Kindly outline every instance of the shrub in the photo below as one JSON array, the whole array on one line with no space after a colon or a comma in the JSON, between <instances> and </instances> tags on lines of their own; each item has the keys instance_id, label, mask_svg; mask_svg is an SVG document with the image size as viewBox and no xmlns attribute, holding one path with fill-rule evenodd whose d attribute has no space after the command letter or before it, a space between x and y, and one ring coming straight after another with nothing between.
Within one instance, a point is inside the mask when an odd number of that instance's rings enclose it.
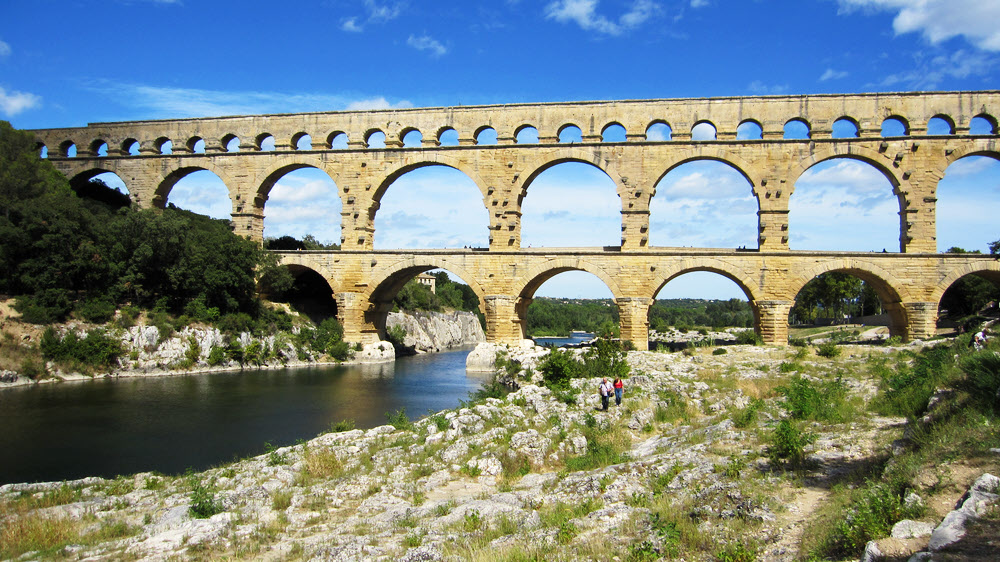
<instances>
[{"instance_id":1,"label":"shrub","mask_svg":"<svg viewBox=\"0 0 1000 562\"><path fill-rule=\"evenodd\" d=\"M190 514L196 518L208 518L222 511L221 506L215 502L214 491L211 486L207 486L193 476L191 476L192 484L192 490L190 498L191 502L189 509Z\"/></svg>"},{"instance_id":2,"label":"shrub","mask_svg":"<svg viewBox=\"0 0 1000 562\"><path fill-rule=\"evenodd\" d=\"M736 343L743 345L760 345L764 343L762 337L753 330L744 330L736 333Z\"/></svg>"},{"instance_id":3,"label":"shrub","mask_svg":"<svg viewBox=\"0 0 1000 562\"><path fill-rule=\"evenodd\" d=\"M819 356L829 358L834 358L840 355L841 351L839 347L833 342L826 342L818 346L816 353Z\"/></svg>"},{"instance_id":4,"label":"shrub","mask_svg":"<svg viewBox=\"0 0 1000 562\"><path fill-rule=\"evenodd\" d=\"M844 417L840 407L845 403L847 388L840 378L820 383L816 383L796 375L791 380L788 386L779 386L776 390L786 397L785 406L791 416L796 419L808 419L821 421L842 422Z\"/></svg>"},{"instance_id":5,"label":"shrub","mask_svg":"<svg viewBox=\"0 0 1000 562\"><path fill-rule=\"evenodd\" d=\"M875 411L881 414L914 417L921 415L934 391L949 377L948 368L954 362L952 350L942 344L932 348L923 350L913 358L912 365L902 362L894 369L881 362L874 362L871 368L880 378L880 392L873 401L872 406Z\"/></svg>"},{"instance_id":6,"label":"shrub","mask_svg":"<svg viewBox=\"0 0 1000 562\"><path fill-rule=\"evenodd\" d=\"M348 419L346 420L342 420L338 422L332 422L330 428L330 433L336 433L350 431L355 428L355 421L352 419Z\"/></svg>"},{"instance_id":7,"label":"shrub","mask_svg":"<svg viewBox=\"0 0 1000 562\"><path fill-rule=\"evenodd\" d=\"M111 366L123 352L121 342L116 338L109 336L104 329L98 328L91 330L82 339L74 331L68 331L61 339L52 327L48 327L43 333L40 343L40 349L44 358L57 361L63 361L92 366Z\"/></svg>"},{"instance_id":8,"label":"shrub","mask_svg":"<svg viewBox=\"0 0 1000 562\"><path fill-rule=\"evenodd\" d=\"M81 302L76 306L75 311L78 315L88 322L101 324L109 322L114 316L115 312L115 304L109 300L97 298L85 300Z\"/></svg>"},{"instance_id":9,"label":"shrub","mask_svg":"<svg viewBox=\"0 0 1000 562\"><path fill-rule=\"evenodd\" d=\"M960 363L960 368L966 377L962 384L972 396L973 400L988 408L996 408L998 404L998 396L1000 396L1000 353L987 351L982 353L977 353L964 357Z\"/></svg>"},{"instance_id":10,"label":"shrub","mask_svg":"<svg viewBox=\"0 0 1000 562\"><path fill-rule=\"evenodd\" d=\"M759 409L764 405L763 401L759 399L751 399L747 406L744 408L736 410L732 417L734 426L738 428L746 428L756 422Z\"/></svg>"},{"instance_id":11,"label":"shrub","mask_svg":"<svg viewBox=\"0 0 1000 562\"><path fill-rule=\"evenodd\" d=\"M789 465L793 468L799 468L804 466L805 460L804 448L815 441L815 435L804 433L788 420L784 419L776 426L770 437L770 444L767 449L767 454L773 465L779 465L783 458L788 460Z\"/></svg>"},{"instance_id":12,"label":"shrub","mask_svg":"<svg viewBox=\"0 0 1000 562\"><path fill-rule=\"evenodd\" d=\"M412 423L409 419L404 408L402 408L393 413L386 412L385 414L389 424L399 430L408 430L412 429Z\"/></svg>"},{"instance_id":13,"label":"shrub","mask_svg":"<svg viewBox=\"0 0 1000 562\"><path fill-rule=\"evenodd\" d=\"M222 364L226 359L226 349L223 347L213 346L209 353L207 361L210 366L217 366Z\"/></svg>"},{"instance_id":14,"label":"shrub","mask_svg":"<svg viewBox=\"0 0 1000 562\"><path fill-rule=\"evenodd\" d=\"M720 355L727 354L727 350L724 348L715 348L717 349L713 350L712 355Z\"/></svg>"},{"instance_id":15,"label":"shrub","mask_svg":"<svg viewBox=\"0 0 1000 562\"><path fill-rule=\"evenodd\" d=\"M583 366L569 350L555 348L551 350L538 366L538 370L542 373L544 386L551 388L559 388L564 389L568 387L570 379L580 376Z\"/></svg>"}]
</instances>

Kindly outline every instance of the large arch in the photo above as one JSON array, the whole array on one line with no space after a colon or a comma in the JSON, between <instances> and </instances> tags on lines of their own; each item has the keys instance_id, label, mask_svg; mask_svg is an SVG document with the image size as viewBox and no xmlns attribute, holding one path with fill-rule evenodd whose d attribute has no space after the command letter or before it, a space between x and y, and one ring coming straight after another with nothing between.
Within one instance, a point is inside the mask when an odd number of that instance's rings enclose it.
<instances>
[{"instance_id":1,"label":"large arch","mask_svg":"<svg viewBox=\"0 0 1000 562\"><path fill-rule=\"evenodd\" d=\"M220 179L226 188L230 203L230 213L236 212L236 202L238 199L234 190L234 186L239 185L228 174L225 170L215 170L200 166L184 166L176 169L166 174L158 184L154 192L151 203L152 206L158 208L164 208L167 204L170 193L179 182L186 177L196 172L203 171L210 172Z\"/></svg>"},{"instance_id":2,"label":"large arch","mask_svg":"<svg viewBox=\"0 0 1000 562\"><path fill-rule=\"evenodd\" d=\"M601 268L580 258L561 258L548 261L544 264L533 267L523 275L514 280L513 286L517 299L515 307L515 314L521 330L521 337L526 339L526 320L527 310L535 294L543 284L557 275L572 271L581 271L592 274L602 281L609 290L615 300L622 298L624 295L616 280Z\"/></svg>"},{"instance_id":3,"label":"large arch","mask_svg":"<svg viewBox=\"0 0 1000 562\"><path fill-rule=\"evenodd\" d=\"M934 187L936 222L937 251L945 252L954 247L961 248L967 251L987 251L988 244L1000 238L1000 232L995 227L995 210L1000 202L1000 152L988 150L957 150L947 157L948 167L942 170L937 183Z\"/></svg>"},{"instance_id":4,"label":"large arch","mask_svg":"<svg viewBox=\"0 0 1000 562\"><path fill-rule=\"evenodd\" d=\"M1000 287L1000 261L995 260L988 264L981 262L964 264L949 271L933 289L931 300L939 305L944 294L951 286L962 278L968 275L977 275L991 282Z\"/></svg>"}]
</instances>

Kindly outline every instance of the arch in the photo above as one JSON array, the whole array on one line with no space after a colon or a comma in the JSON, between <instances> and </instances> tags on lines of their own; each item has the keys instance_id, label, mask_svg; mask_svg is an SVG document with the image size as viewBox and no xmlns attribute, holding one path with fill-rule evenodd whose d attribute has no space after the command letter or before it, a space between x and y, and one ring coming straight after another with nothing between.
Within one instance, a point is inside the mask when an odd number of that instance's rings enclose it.
<instances>
[{"instance_id":1,"label":"arch","mask_svg":"<svg viewBox=\"0 0 1000 562\"><path fill-rule=\"evenodd\" d=\"M996 188L1000 183L1000 152L973 151L953 161L943 170L934 192L936 200L935 209L937 250L943 252L955 247L970 251L988 251L987 244L997 238L995 210L1000 201L1000 193Z\"/></svg>"},{"instance_id":2,"label":"arch","mask_svg":"<svg viewBox=\"0 0 1000 562\"><path fill-rule=\"evenodd\" d=\"M933 288L930 301L940 304L941 300L948 289L962 278L971 275L976 275L990 281L995 285L1000 287L1000 262L992 257L982 256L984 259L968 263L964 263L950 269L937 285Z\"/></svg>"},{"instance_id":3,"label":"arch","mask_svg":"<svg viewBox=\"0 0 1000 562\"><path fill-rule=\"evenodd\" d=\"M558 143L577 143L582 142L582 132L579 126L572 124L566 124L558 129Z\"/></svg>"},{"instance_id":4,"label":"arch","mask_svg":"<svg viewBox=\"0 0 1000 562\"><path fill-rule=\"evenodd\" d=\"M317 241L342 243L343 237L341 217L344 205L337 185L325 170L317 166L320 162L314 161L310 164L295 162L272 168L259 185L257 194L253 201L254 209L263 216L263 232L266 238L278 238L288 235L301 240L312 235Z\"/></svg>"},{"instance_id":5,"label":"arch","mask_svg":"<svg viewBox=\"0 0 1000 562\"><path fill-rule=\"evenodd\" d=\"M902 251L904 247L902 227L900 216L906 205L905 195L898 190L899 183L890 170L879 162L855 153L819 156L805 171L795 176L788 198L788 239L790 249L874 251L883 250ZM854 233L852 243L845 238L845 233ZM850 247L853 242L858 247Z\"/></svg>"},{"instance_id":6,"label":"arch","mask_svg":"<svg viewBox=\"0 0 1000 562\"><path fill-rule=\"evenodd\" d=\"M230 201L230 214L232 213L235 201L235 197L230 186L238 185L225 172L213 170L200 166L185 166L176 169L165 175L158 185L152 197L151 205L158 208L165 208L168 202L169 196L178 182L196 172L205 171L215 175L222 183L226 189L226 193Z\"/></svg>"},{"instance_id":7,"label":"arch","mask_svg":"<svg viewBox=\"0 0 1000 562\"><path fill-rule=\"evenodd\" d=\"M131 200L128 188L123 179L115 172L98 167L81 170L71 177L69 183L74 192L79 196L96 200L117 208L131 205ZM102 189L97 189L90 183L94 179L98 180L113 191L107 192Z\"/></svg>"},{"instance_id":8,"label":"arch","mask_svg":"<svg viewBox=\"0 0 1000 562\"><path fill-rule=\"evenodd\" d=\"M364 135L365 143L367 148L372 148L377 149L386 147L385 140L386 142L386 136L384 132L379 129L369 129Z\"/></svg>"},{"instance_id":9,"label":"arch","mask_svg":"<svg viewBox=\"0 0 1000 562\"><path fill-rule=\"evenodd\" d=\"M995 135L998 131L997 119L988 114L982 113L977 115L970 120L970 126L969 133L973 135Z\"/></svg>"},{"instance_id":10,"label":"arch","mask_svg":"<svg viewBox=\"0 0 1000 562\"><path fill-rule=\"evenodd\" d=\"M811 128L809 123L805 119L798 117L789 120L784 124L783 133L783 139L805 140L811 138Z\"/></svg>"},{"instance_id":11,"label":"arch","mask_svg":"<svg viewBox=\"0 0 1000 562\"><path fill-rule=\"evenodd\" d=\"M627 142L627 130L620 122L611 122L604 126L601 131L601 142L606 143L610 143Z\"/></svg>"},{"instance_id":12,"label":"arch","mask_svg":"<svg viewBox=\"0 0 1000 562\"><path fill-rule=\"evenodd\" d=\"M685 274L696 272L708 272L720 275L736 284L743 292L753 308L755 302L763 298L758 280L754 276L754 272L742 270L737 266L718 258L708 257L686 257L679 261L672 261L666 268L658 265L652 280L648 286L653 288L650 298L655 299L669 282Z\"/></svg>"},{"instance_id":13,"label":"arch","mask_svg":"<svg viewBox=\"0 0 1000 562\"><path fill-rule=\"evenodd\" d=\"M672 127L665 121L661 120L657 120L650 123L646 130L646 140L653 142L663 142L671 140L672 134Z\"/></svg>"},{"instance_id":14,"label":"arch","mask_svg":"<svg viewBox=\"0 0 1000 562\"><path fill-rule=\"evenodd\" d=\"M422 147L423 135L420 130L413 128L408 128L401 131L400 138L402 139L403 147L408 148L418 148Z\"/></svg>"},{"instance_id":15,"label":"arch","mask_svg":"<svg viewBox=\"0 0 1000 562\"><path fill-rule=\"evenodd\" d=\"M37 150L41 159L48 159L48 147L44 143L38 142L36 145L36 152Z\"/></svg>"},{"instance_id":16,"label":"arch","mask_svg":"<svg viewBox=\"0 0 1000 562\"><path fill-rule=\"evenodd\" d=\"M159 137L154 143L155 148L160 154L165 155L172 155L173 144L171 139L167 137Z\"/></svg>"},{"instance_id":17,"label":"arch","mask_svg":"<svg viewBox=\"0 0 1000 562\"><path fill-rule=\"evenodd\" d=\"M709 141L717 139L717 129L712 122L705 120L697 121L692 127L691 132L691 141Z\"/></svg>"},{"instance_id":18,"label":"arch","mask_svg":"<svg viewBox=\"0 0 1000 562\"><path fill-rule=\"evenodd\" d=\"M328 149L344 149L348 148L349 137L344 131L334 131L327 136L326 145Z\"/></svg>"},{"instance_id":19,"label":"arch","mask_svg":"<svg viewBox=\"0 0 1000 562\"><path fill-rule=\"evenodd\" d=\"M672 171L680 166L692 162L704 160L716 161L734 168L738 172L748 181L759 201L759 196L756 192L758 183L755 179L750 176L747 170L752 170L753 168L749 163L733 153L720 149L707 147L697 150L693 150L681 155L677 160L669 164L659 176L655 180L653 184L654 186L658 184Z\"/></svg>"},{"instance_id":20,"label":"arch","mask_svg":"<svg viewBox=\"0 0 1000 562\"><path fill-rule=\"evenodd\" d=\"M955 121L950 116L942 114L937 114L927 121L927 135L954 135L956 131Z\"/></svg>"},{"instance_id":21,"label":"arch","mask_svg":"<svg viewBox=\"0 0 1000 562\"><path fill-rule=\"evenodd\" d=\"M102 139L98 138L91 142L90 149L91 154L100 157L106 157L108 154L108 144Z\"/></svg>"},{"instance_id":22,"label":"arch","mask_svg":"<svg viewBox=\"0 0 1000 562\"><path fill-rule=\"evenodd\" d=\"M831 134L832 138L858 138L860 133L860 126L857 120L849 116L843 116L834 121L831 128L832 133Z\"/></svg>"},{"instance_id":23,"label":"arch","mask_svg":"<svg viewBox=\"0 0 1000 562\"><path fill-rule=\"evenodd\" d=\"M134 156L139 154L140 142L134 138L126 138L121 144L120 154L124 156L128 156L130 155Z\"/></svg>"},{"instance_id":24,"label":"arch","mask_svg":"<svg viewBox=\"0 0 1000 562\"><path fill-rule=\"evenodd\" d=\"M663 247L691 246L696 247L757 248L760 202L755 193L754 184L742 169L730 162L719 158L700 157L687 159L671 166L654 184L653 195L649 202L649 245Z\"/></svg>"},{"instance_id":25,"label":"arch","mask_svg":"<svg viewBox=\"0 0 1000 562\"><path fill-rule=\"evenodd\" d=\"M77 148L75 143L71 140L67 140L60 144L60 156L68 158L76 157L77 153Z\"/></svg>"},{"instance_id":26,"label":"arch","mask_svg":"<svg viewBox=\"0 0 1000 562\"><path fill-rule=\"evenodd\" d=\"M737 127L737 140L762 140L763 128L760 122L754 119L745 119Z\"/></svg>"},{"instance_id":27,"label":"arch","mask_svg":"<svg viewBox=\"0 0 1000 562\"><path fill-rule=\"evenodd\" d=\"M264 151L271 151L275 150L275 137L270 133L265 132L258 135L255 139L255 143L257 150Z\"/></svg>"},{"instance_id":28,"label":"arch","mask_svg":"<svg viewBox=\"0 0 1000 562\"><path fill-rule=\"evenodd\" d=\"M283 157L269 167L258 173L255 179L255 186L257 184L256 197L262 203L267 200L270 192L276 182L282 177L290 172L305 168L316 168L327 174L337 184L337 180L325 166L325 162L316 155L289 155Z\"/></svg>"},{"instance_id":29,"label":"arch","mask_svg":"<svg viewBox=\"0 0 1000 562\"><path fill-rule=\"evenodd\" d=\"M436 135L436 139L439 146L458 146L460 143L459 135L457 130L450 126L444 126L439 129Z\"/></svg>"},{"instance_id":30,"label":"arch","mask_svg":"<svg viewBox=\"0 0 1000 562\"><path fill-rule=\"evenodd\" d=\"M476 130L474 137L476 141L476 145L493 145L497 144L497 132L493 127L487 126L483 126Z\"/></svg>"},{"instance_id":31,"label":"arch","mask_svg":"<svg viewBox=\"0 0 1000 562\"><path fill-rule=\"evenodd\" d=\"M514 135L516 144L539 144L539 134L537 128L527 123L516 128Z\"/></svg>"},{"instance_id":32,"label":"arch","mask_svg":"<svg viewBox=\"0 0 1000 562\"><path fill-rule=\"evenodd\" d=\"M298 132L291 137L291 145L293 150L300 151L305 151L312 150L312 142L311 135L305 132Z\"/></svg>"},{"instance_id":33,"label":"arch","mask_svg":"<svg viewBox=\"0 0 1000 562\"><path fill-rule=\"evenodd\" d=\"M189 152L193 153L204 154L205 152L205 140L198 136L193 136L188 140L186 144Z\"/></svg>"},{"instance_id":34,"label":"arch","mask_svg":"<svg viewBox=\"0 0 1000 562\"><path fill-rule=\"evenodd\" d=\"M240 139L234 134L226 134L221 140L222 145L226 152L233 153L240 151Z\"/></svg>"},{"instance_id":35,"label":"arch","mask_svg":"<svg viewBox=\"0 0 1000 562\"><path fill-rule=\"evenodd\" d=\"M621 298L625 296L614 277L600 267L581 258L571 257L564 257L550 260L542 264L534 266L523 275L514 280L513 286L520 300L530 300L542 285L556 275L570 271L581 271L589 273L600 279L607 287L615 299ZM522 322L524 318L522 310L521 315ZM525 304L524 308L525 312L527 308Z\"/></svg>"},{"instance_id":36,"label":"arch","mask_svg":"<svg viewBox=\"0 0 1000 562\"><path fill-rule=\"evenodd\" d=\"M858 160L871 165L887 178L894 190L900 186L900 179L896 177L886 156L876 151L860 146L841 143L832 143L830 144L817 145L807 158L802 159L795 167L790 170L789 177L794 193L794 186L803 174L815 165L825 161L837 158L845 158Z\"/></svg>"},{"instance_id":37,"label":"arch","mask_svg":"<svg viewBox=\"0 0 1000 562\"><path fill-rule=\"evenodd\" d=\"M892 115L883 120L881 128L881 137L898 137L909 136L910 132L909 122L903 117L896 115Z\"/></svg>"}]
</instances>

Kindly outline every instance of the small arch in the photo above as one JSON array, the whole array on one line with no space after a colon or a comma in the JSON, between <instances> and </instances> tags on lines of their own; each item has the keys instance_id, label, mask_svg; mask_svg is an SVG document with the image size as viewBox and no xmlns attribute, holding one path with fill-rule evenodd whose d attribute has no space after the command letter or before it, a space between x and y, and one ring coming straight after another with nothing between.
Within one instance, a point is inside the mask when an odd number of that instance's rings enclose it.
<instances>
[{"instance_id":1,"label":"small arch","mask_svg":"<svg viewBox=\"0 0 1000 562\"><path fill-rule=\"evenodd\" d=\"M37 147L36 147L39 153L39 157L43 159L48 159L48 150L47 146L42 143L38 143Z\"/></svg>"},{"instance_id":2,"label":"small arch","mask_svg":"<svg viewBox=\"0 0 1000 562\"><path fill-rule=\"evenodd\" d=\"M578 143L582 142L582 131L578 126L571 124L566 124L558 130L558 143Z\"/></svg>"},{"instance_id":3,"label":"small arch","mask_svg":"<svg viewBox=\"0 0 1000 562\"><path fill-rule=\"evenodd\" d=\"M927 128L927 135L955 135L955 125L953 120L947 115L940 114L933 117L928 121Z\"/></svg>"},{"instance_id":4,"label":"small arch","mask_svg":"<svg viewBox=\"0 0 1000 562\"><path fill-rule=\"evenodd\" d=\"M299 151L303 151L312 150L312 140L310 134L303 132L299 132L292 136L291 141L294 150Z\"/></svg>"},{"instance_id":5,"label":"small arch","mask_svg":"<svg viewBox=\"0 0 1000 562\"><path fill-rule=\"evenodd\" d=\"M801 118L793 118L785 123L784 128L783 139L790 140L806 140L811 138L811 129L807 121Z\"/></svg>"},{"instance_id":6,"label":"small arch","mask_svg":"<svg viewBox=\"0 0 1000 562\"><path fill-rule=\"evenodd\" d=\"M419 148L422 146L423 136L419 130L410 128L404 131L402 138L404 148Z\"/></svg>"},{"instance_id":7,"label":"small arch","mask_svg":"<svg viewBox=\"0 0 1000 562\"><path fill-rule=\"evenodd\" d=\"M478 129L475 134L476 145L497 145L497 133L495 129L489 126Z\"/></svg>"},{"instance_id":8,"label":"small arch","mask_svg":"<svg viewBox=\"0 0 1000 562\"><path fill-rule=\"evenodd\" d=\"M717 139L717 130L713 123L706 121L700 121L693 126L691 132L691 137L693 141L709 141Z\"/></svg>"},{"instance_id":9,"label":"small arch","mask_svg":"<svg viewBox=\"0 0 1000 562\"><path fill-rule=\"evenodd\" d=\"M260 151L275 151L275 140L274 136L269 133L262 133L256 137L255 142L256 145Z\"/></svg>"},{"instance_id":10,"label":"small arch","mask_svg":"<svg viewBox=\"0 0 1000 562\"><path fill-rule=\"evenodd\" d=\"M117 174L101 169L92 169L80 173L70 179L70 186L78 196L98 201L116 209L130 206L131 202L126 184Z\"/></svg>"},{"instance_id":11,"label":"small arch","mask_svg":"<svg viewBox=\"0 0 1000 562\"><path fill-rule=\"evenodd\" d=\"M837 119L832 125L832 138L858 138L859 136L860 128L858 123L853 117L845 116Z\"/></svg>"},{"instance_id":12,"label":"small arch","mask_svg":"<svg viewBox=\"0 0 1000 562\"><path fill-rule=\"evenodd\" d=\"M225 151L231 153L235 153L240 151L240 139L236 135L230 134L222 137L222 145L225 149Z\"/></svg>"},{"instance_id":13,"label":"small arch","mask_svg":"<svg viewBox=\"0 0 1000 562\"><path fill-rule=\"evenodd\" d=\"M670 141L672 136L672 130L669 124L664 121L657 121L650 124L646 131L646 140L653 142L661 142Z\"/></svg>"},{"instance_id":14,"label":"small arch","mask_svg":"<svg viewBox=\"0 0 1000 562\"><path fill-rule=\"evenodd\" d=\"M529 125L523 125L515 131L515 139L517 144L537 144L539 141L539 137L537 129L533 126Z\"/></svg>"},{"instance_id":15,"label":"small arch","mask_svg":"<svg viewBox=\"0 0 1000 562\"><path fill-rule=\"evenodd\" d=\"M385 133L378 129L369 130L365 135L365 141L367 148L378 149L384 149L386 146L385 142L386 138Z\"/></svg>"},{"instance_id":16,"label":"small arch","mask_svg":"<svg viewBox=\"0 0 1000 562\"><path fill-rule=\"evenodd\" d=\"M459 146L459 135L457 130L451 127L444 127L438 131L437 140L440 146Z\"/></svg>"},{"instance_id":17,"label":"small arch","mask_svg":"<svg viewBox=\"0 0 1000 562\"><path fill-rule=\"evenodd\" d=\"M997 134L997 120L991 116L986 114L981 114L971 118L969 133L973 135L993 135Z\"/></svg>"},{"instance_id":18,"label":"small arch","mask_svg":"<svg viewBox=\"0 0 1000 562\"><path fill-rule=\"evenodd\" d=\"M70 140L65 140L60 146L60 155L68 158L72 157L76 157L77 153L77 148L75 143Z\"/></svg>"},{"instance_id":19,"label":"small arch","mask_svg":"<svg viewBox=\"0 0 1000 562\"><path fill-rule=\"evenodd\" d=\"M122 142L121 149L121 155L126 156L135 156L139 155L140 144L137 139L132 138L128 138Z\"/></svg>"},{"instance_id":20,"label":"small arch","mask_svg":"<svg viewBox=\"0 0 1000 562\"><path fill-rule=\"evenodd\" d=\"M348 136L345 132L339 131L335 131L328 136L327 141L329 149L339 150L348 148Z\"/></svg>"},{"instance_id":21,"label":"small arch","mask_svg":"<svg viewBox=\"0 0 1000 562\"><path fill-rule=\"evenodd\" d=\"M601 142L606 143L626 142L627 138L627 132L624 126L617 122L613 122L605 126L602 130L601 136L602 136Z\"/></svg>"},{"instance_id":22,"label":"small arch","mask_svg":"<svg viewBox=\"0 0 1000 562\"><path fill-rule=\"evenodd\" d=\"M155 141L154 145L157 151L162 155L172 155L172 140L166 137L160 137Z\"/></svg>"},{"instance_id":23,"label":"small arch","mask_svg":"<svg viewBox=\"0 0 1000 562\"><path fill-rule=\"evenodd\" d=\"M91 144L90 149L91 153L99 157L106 157L108 154L108 144L104 140L100 139L95 139Z\"/></svg>"},{"instance_id":24,"label":"small arch","mask_svg":"<svg viewBox=\"0 0 1000 562\"><path fill-rule=\"evenodd\" d=\"M909 124L905 119L899 116L890 116L883 121L881 131L881 137L901 137L909 135Z\"/></svg>"},{"instance_id":25,"label":"small arch","mask_svg":"<svg viewBox=\"0 0 1000 562\"><path fill-rule=\"evenodd\" d=\"M188 148L191 153L201 154L205 154L205 141L200 137L196 136L190 138L187 143Z\"/></svg>"},{"instance_id":26,"label":"small arch","mask_svg":"<svg viewBox=\"0 0 1000 562\"><path fill-rule=\"evenodd\" d=\"M747 119L740 123L737 128L737 140L761 140L763 130L762 126L758 121L751 119Z\"/></svg>"}]
</instances>

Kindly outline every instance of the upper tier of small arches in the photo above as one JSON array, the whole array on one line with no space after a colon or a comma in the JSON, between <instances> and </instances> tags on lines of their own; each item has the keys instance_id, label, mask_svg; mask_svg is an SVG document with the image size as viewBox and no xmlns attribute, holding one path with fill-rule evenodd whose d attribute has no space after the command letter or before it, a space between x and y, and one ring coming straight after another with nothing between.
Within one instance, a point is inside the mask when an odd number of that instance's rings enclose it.
<instances>
[{"instance_id":1,"label":"upper tier of small arches","mask_svg":"<svg viewBox=\"0 0 1000 562\"><path fill-rule=\"evenodd\" d=\"M572 103L341 112L92 124L87 127L35 131L43 156L129 156L311 150L429 148L456 146L574 143L742 141L749 140L797 140L948 135L997 135L1000 110L1000 91L899 94L871 94Z\"/></svg>"}]
</instances>

